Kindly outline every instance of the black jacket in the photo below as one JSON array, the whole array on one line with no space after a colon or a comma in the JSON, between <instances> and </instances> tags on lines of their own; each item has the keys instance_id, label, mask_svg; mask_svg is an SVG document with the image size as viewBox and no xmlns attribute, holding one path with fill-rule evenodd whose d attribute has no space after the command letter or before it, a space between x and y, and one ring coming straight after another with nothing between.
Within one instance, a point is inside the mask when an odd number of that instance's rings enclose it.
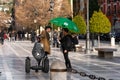
<instances>
[{"instance_id":1,"label":"black jacket","mask_svg":"<svg viewBox=\"0 0 120 80\"><path fill-rule=\"evenodd\" d=\"M0 37L3 38L4 36L4 32L2 32L4 31L0 32Z\"/></svg>"},{"instance_id":2,"label":"black jacket","mask_svg":"<svg viewBox=\"0 0 120 80\"><path fill-rule=\"evenodd\" d=\"M61 44L63 50L67 50L70 51L73 45L72 38L72 36L71 35L67 35L65 36L60 40Z\"/></svg>"}]
</instances>

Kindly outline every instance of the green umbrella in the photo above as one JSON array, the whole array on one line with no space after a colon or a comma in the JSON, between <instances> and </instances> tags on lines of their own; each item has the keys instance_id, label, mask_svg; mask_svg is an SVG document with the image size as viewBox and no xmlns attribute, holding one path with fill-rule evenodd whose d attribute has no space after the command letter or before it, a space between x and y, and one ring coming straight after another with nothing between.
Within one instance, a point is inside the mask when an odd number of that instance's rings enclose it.
<instances>
[{"instance_id":1,"label":"green umbrella","mask_svg":"<svg viewBox=\"0 0 120 80\"><path fill-rule=\"evenodd\" d=\"M75 23L70 20L66 18L60 17L56 17L58 18L54 18L50 20L50 24L51 23L59 27L66 28L68 28L70 31L75 32L80 32L79 28L77 27Z\"/></svg>"}]
</instances>

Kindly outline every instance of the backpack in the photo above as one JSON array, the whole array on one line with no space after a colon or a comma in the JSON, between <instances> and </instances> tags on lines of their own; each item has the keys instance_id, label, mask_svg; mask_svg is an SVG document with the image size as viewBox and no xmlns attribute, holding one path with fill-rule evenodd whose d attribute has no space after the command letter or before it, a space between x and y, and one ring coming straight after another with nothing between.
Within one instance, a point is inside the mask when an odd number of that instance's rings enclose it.
<instances>
[{"instance_id":1,"label":"backpack","mask_svg":"<svg viewBox=\"0 0 120 80\"><path fill-rule=\"evenodd\" d=\"M72 40L74 44L78 44L78 40L76 35L75 37L71 38L74 40Z\"/></svg>"},{"instance_id":2,"label":"backpack","mask_svg":"<svg viewBox=\"0 0 120 80\"><path fill-rule=\"evenodd\" d=\"M74 42L73 44L73 39L71 35L68 35L70 36L66 36L68 37L68 41L66 46L67 46L68 51L72 51L73 50Z\"/></svg>"}]
</instances>

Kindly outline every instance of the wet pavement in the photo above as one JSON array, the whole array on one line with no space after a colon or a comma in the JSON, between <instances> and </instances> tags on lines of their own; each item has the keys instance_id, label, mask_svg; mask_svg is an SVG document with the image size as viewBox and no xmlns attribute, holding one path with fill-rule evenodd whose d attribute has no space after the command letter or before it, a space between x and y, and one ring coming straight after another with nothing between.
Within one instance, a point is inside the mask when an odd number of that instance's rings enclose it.
<instances>
[{"instance_id":1,"label":"wet pavement","mask_svg":"<svg viewBox=\"0 0 120 80\"><path fill-rule=\"evenodd\" d=\"M25 71L25 57L30 56L32 60L32 65L35 65L36 63L36 62L32 56L31 52L34 44L29 41L19 41L13 42L5 41L5 43L4 45L0 45L0 72L2 72L0 75L0 80L50 80L50 72L48 73L44 73L41 71L40 70L37 74L34 70L31 70L30 74L26 74ZM78 70L80 72L84 72L88 75L94 75L97 77L102 77L106 79L104 80L120 80L120 46L118 45L116 45L117 50L115 53L114 51L114 55L113 59L104 59L98 58L97 53L92 51L88 54L86 54L82 51L78 52L70 52L69 54L73 68ZM64 59L62 53L59 48L52 48L51 53L52 54L48 56L50 61L50 66L53 61L60 60L64 62ZM68 73L67 80L91 80L88 76L84 77L79 75L80 74L73 74L69 72ZM107 43L103 43L102 46L111 46ZM95 80L99 80L97 79L92 79ZM83 42L80 43L84 43L84 40Z\"/></svg>"}]
</instances>

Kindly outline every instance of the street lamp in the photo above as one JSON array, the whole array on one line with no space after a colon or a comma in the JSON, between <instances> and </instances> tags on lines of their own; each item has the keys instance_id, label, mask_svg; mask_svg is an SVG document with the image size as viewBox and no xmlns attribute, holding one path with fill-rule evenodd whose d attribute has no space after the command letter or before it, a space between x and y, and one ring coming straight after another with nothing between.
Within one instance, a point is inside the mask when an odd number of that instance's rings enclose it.
<instances>
[{"instance_id":1,"label":"street lamp","mask_svg":"<svg viewBox=\"0 0 120 80\"><path fill-rule=\"evenodd\" d=\"M70 3L71 3L71 7L72 17L73 19L73 0L71 0Z\"/></svg>"},{"instance_id":2,"label":"street lamp","mask_svg":"<svg viewBox=\"0 0 120 80\"><path fill-rule=\"evenodd\" d=\"M35 28L37 29L37 24L36 26L37 21L38 20L34 19Z\"/></svg>"},{"instance_id":3,"label":"street lamp","mask_svg":"<svg viewBox=\"0 0 120 80\"><path fill-rule=\"evenodd\" d=\"M89 0L87 0L87 27L86 32L87 30L86 41L86 53L89 53L90 51L90 39L89 34L90 36L89 27Z\"/></svg>"},{"instance_id":4,"label":"street lamp","mask_svg":"<svg viewBox=\"0 0 120 80\"><path fill-rule=\"evenodd\" d=\"M54 0L51 0L50 3L50 10L52 13L54 5Z\"/></svg>"},{"instance_id":5,"label":"street lamp","mask_svg":"<svg viewBox=\"0 0 120 80\"><path fill-rule=\"evenodd\" d=\"M12 18L11 27L13 29L15 29L15 0L13 0L12 12L11 17Z\"/></svg>"},{"instance_id":6,"label":"street lamp","mask_svg":"<svg viewBox=\"0 0 120 80\"><path fill-rule=\"evenodd\" d=\"M51 13L50 12L51 18L52 20L53 16L53 12L54 4L54 0L51 0L50 2L50 6L49 10ZM53 45L52 36L53 38L53 24L51 24L52 29L51 38L51 45Z\"/></svg>"},{"instance_id":7,"label":"street lamp","mask_svg":"<svg viewBox=\"0 0 120 80\"><path fill-rule=\"evenodd\" d=\"M35 18L34 21L35 25L37 22L37 20Z\"/></svg>"},{"instance_id":8,"label":"street lamp","mask_svg":"<svg viewBox=\"0 0 120 80\"><path fill-rule=\"evenodd\" d=\"M50 3L50 7L49 11L51 12L51 18L53 18L53 12L54 4L54 0L51 0Z\"/></svg>"},{"instance_id":9,"label":"street lamp","mask_svg":"<svg viewBox=\"0 0 120 80\"><path fill-rule=\"evenodd\" d=\"M115 24L117 20L117 18L116 14L114 14L113 19L113 24L111 36L111 46L115 46Z\"/></svg>"},{"instance_id":10,"label":"street lamp","mask_svg":"<svg viewBox=\"0 0 120 80\"><path fill-rule=\"evenodd\" d=\"M113 32L115 32L115 23L116 25L117 18L116 14L114 14L113 19Z\"/></svg>"}]
</instances>

